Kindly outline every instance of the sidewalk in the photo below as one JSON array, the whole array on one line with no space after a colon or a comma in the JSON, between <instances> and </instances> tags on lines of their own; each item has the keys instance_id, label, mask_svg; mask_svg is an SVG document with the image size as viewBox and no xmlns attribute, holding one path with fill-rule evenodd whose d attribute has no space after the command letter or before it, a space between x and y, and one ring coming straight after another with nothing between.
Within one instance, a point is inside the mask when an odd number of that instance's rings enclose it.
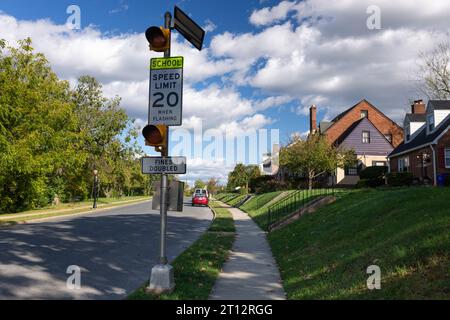
<instances>
[{"instance_id":1,"label":"sidewalk","mask_svg":"<svg viewBox=\"0 0 450 320\"><path fill-rule=\"evenodd\" d=\"M209 299L212 300L284 300L285 296L281 282L278 268L273 257L265 234L253 221L247 214L238 209L229 207L224 204L232 214L235 222L236 230L236 239L229 259L225 264L217 279Z\"/></svg>"}]
</instances>

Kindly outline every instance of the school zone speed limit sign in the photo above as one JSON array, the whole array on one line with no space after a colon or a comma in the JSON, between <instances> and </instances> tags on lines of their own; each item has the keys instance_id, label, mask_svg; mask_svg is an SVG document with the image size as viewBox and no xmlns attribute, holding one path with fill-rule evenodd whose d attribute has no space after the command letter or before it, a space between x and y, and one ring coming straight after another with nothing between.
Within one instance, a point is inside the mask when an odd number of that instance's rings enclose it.
<instances>
[{"instance_id":1,"label":"school zone speed limit sign","mask_svg":"<svg viewBox=\"0 0 450 320\"><path fill-rule=\"evenodd\" d=\"M149 118L149 124L153 125L182 126L182 105L183 83L183 67L184 61L183 57L172 57L170 58L157 58L151 59L150 66L150 79Z\"/></svg>"}]
</instances>

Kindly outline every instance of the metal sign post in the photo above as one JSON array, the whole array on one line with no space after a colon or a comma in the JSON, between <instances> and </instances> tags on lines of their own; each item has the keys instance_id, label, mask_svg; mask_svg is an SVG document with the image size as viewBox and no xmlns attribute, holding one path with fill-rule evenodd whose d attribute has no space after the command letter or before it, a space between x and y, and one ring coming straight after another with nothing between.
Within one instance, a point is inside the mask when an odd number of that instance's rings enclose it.
<instances>
[{"instance_id":1,"label":"metal sign post","mask_svg":"<svg viewBox=\"0 0 450 320\"><path fill-rule=\"evenodd\" d=\"M150 27L146 33L146 37L150 44L151 51L164 52L164 59L151 59L149 102L149 125L143 130L143 134L150 146L155 146L162 157L144 158L142 162L143 173L161 173L160 198L160 215L161 221L160 244L160 253L159 264L152 268L150 281L147 291L158 294L171 292L175 287L173 267L169 265L166 252L166 237L167 215L169 204L169 194L168 173L181 174L186 173L186 159L181 157L169 157L168 152L169 126L182 126L182 120L183 61L182 57L171 57L170 45L171 41L171 30L175 29L200 51L204 42L205 31L187 15L177 7L175 7L175 23L172 29L172 14L166 11L164 28ZM166 126L167 131L164 135L160 133L165 130L157 129L158 126ZM159 133L159 137L165 139L158 139L158 135L154 136L154 132ZM176 198L180 198L179 191ZM165 140L164 145L160 142Z\"/></svg>"},{"instance_id":2,"label":"metal sign post","mask_svg":"<svg viewBox=\"0 0 450 320\"><path fill-rule=\"evenodd\" d=\"M166 251L166 232L167 220L168 198L168 177L166 173L161 173L161 194L160 219L161 223L160 234L160 263L152 268L150 281L148 289L150 292L158 294L170 292L174 291L175 285L173 268L170 264L169 266ZM165 28L170 30L172 17L170 12L166 12L165 17ZM162 156L165 160L168 156L168 132L167 130L166 141L166 146L162 151ZM164 58L169 58L171 54L170 49L164 51Z\"/></svg>"}]
</instances>

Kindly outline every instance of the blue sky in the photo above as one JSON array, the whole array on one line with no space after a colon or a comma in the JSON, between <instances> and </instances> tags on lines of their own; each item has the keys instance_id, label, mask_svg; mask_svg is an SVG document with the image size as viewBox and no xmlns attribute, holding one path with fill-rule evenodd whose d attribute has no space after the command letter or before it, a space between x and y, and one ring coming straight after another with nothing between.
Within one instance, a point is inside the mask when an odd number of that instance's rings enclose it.
<instances>
[{"instance_id":1,"label":"blue sky","mask_svg":"<svg viewBox=\"0 0 450 320\"><path fill-rule=\"evenodd\" d=\"M163 21L164 11L173 11L173 7L177 5L201 23L211 20L215 21L219 31L241 32L250 29L248 17L253 9L260 6L260 0L240 1L236 0L226 1L212 1L196 0L174 1L153 0L149 1L141 0L81 0L77 1L57 0L2 0L1 5L2 10L20 19L31 20L50 17L55 23L64 24L67 18L65 11L68 6L74 4L80 6L83 12L83 24L93 24L99 27L102 31L135 32L142 32L149 25ZM263 3L270 3L269 0Z\"/></svg>"},{"instance_id":2,"label":"blue sky","mask_svg":"<svg viewBox=\"0 0 450 320\"><path fill-rule=\"evenodd\" d=\"M208 30L203 51L199 52L175 34L172 54L185 56L184 129L192 131L202 123L205 130L211 129L223 132L229 129L244 135L248 130L279 129L281 142L295 132L303 134L308 130L308 108L312 103L318 105L318 120L327 120L365 98L400 123L411 99L424 98L417 89L417 57L419 52L430 50L438 43L449 40L449 2L444 0L428 1L355 0L351 1L309 0L275 1L271 0L223 1L188 0L183 1L93 0L72 1L60 0L0 0L0 37L12 43L29 35L33 39L36 50L44 53L59 76L76 84L76 78L84 74L91 74L101 81L107 96L119 95L123 98L122 107L141 125L145 124L148 100L148 59L159 55L148 52L144 32L148 26L162 24L164 12L178 5L201 25ZM216 176L223 180L232 166L207 158L200 159L192 154L188 180ZM68 16L65 9L73 3L81 8L81 30L71 31L64 27ZM374 5L380 9L381 28L374 30L367 27L369 7ZM259 157L264 150L256 150Z\"/></svg>"}]
</instances>

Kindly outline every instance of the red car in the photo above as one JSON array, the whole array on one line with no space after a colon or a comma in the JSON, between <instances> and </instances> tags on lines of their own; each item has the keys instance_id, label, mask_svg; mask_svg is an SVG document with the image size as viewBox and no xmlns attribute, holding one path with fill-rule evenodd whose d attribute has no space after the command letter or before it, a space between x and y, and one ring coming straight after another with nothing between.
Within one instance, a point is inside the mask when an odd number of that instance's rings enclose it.
<instances>
[{"instance_id":1,"label":"red car","mask_svg":"<svg viewBox=\"0 0 450 320\"><path fill-rule=\"evenodd\" d=\"M209 201L208 198L207 192L204 190L200 191L202 192L195 192L192 198L192 206L199 205L208 206Z\"/></svg>"}]
</instances>

